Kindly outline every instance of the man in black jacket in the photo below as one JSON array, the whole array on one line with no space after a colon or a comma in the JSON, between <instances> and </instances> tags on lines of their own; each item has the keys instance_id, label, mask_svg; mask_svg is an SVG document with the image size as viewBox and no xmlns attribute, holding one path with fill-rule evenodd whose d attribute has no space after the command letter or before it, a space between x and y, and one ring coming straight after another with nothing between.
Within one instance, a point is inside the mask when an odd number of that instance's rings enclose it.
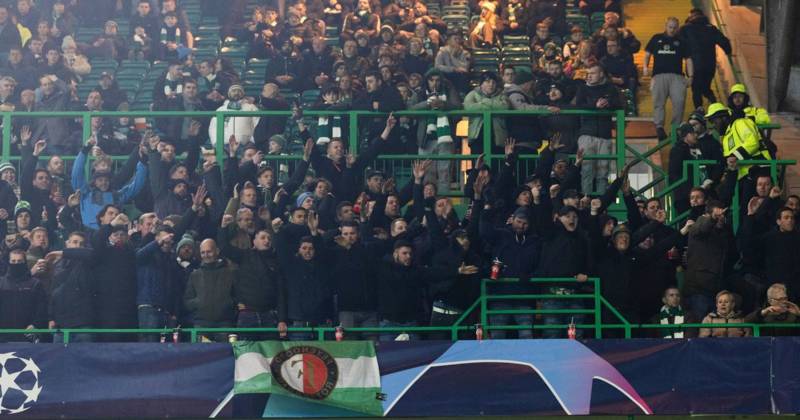
<instances>
[{"instance_id":1,"label":"man in black jacket","mask_svg":"<svg viewBox=\"0 0 800 420\"><path fill-rule=\"evenodd\" d=\"M701 108L704 95L711 103L718 102L710 86L716 72L716 48L718 44L729 57L732 53L731 43L716 26L712 25L701 9L692 9L686 23L679 29L679 36L687 41L691 51L690 55L694 66L694 77L691 85L694 109Z\"/></svg>"},{"instance_id":2,"label":"man in black jacket","mask_svg":"<svg viewBox=\"0 0 800 420\"><path fill-rule=\"evenodd\" d=\"M95 323L98 328L137 328L137 312L136 301L137 289L135 252L129 242L127 227L129 221L125 214L121 213L108 224L101 225L97 232L92 238L93 258L93 270L92 277L94 281L95 299ZM98 337L101 341L129 341L131 337L119 334L104 334Z\"/></svg>"},{"instance_id":3,"label":"man in black jacket","mask_svg":"<svg viewBox=\"0 0 800 420\"><path fill-rule=\"evenodd\" d=\"M51 252L47 257L48 260L56 259L54 264L52 288L48 313L48 328L91 328L94 324L94 286L92 281L90 264L92 256L92 250L87 247L86 235L81 232L73 232L68 235L64 250ZM92 333L72 333L69 338L70 342L92 342ZM63 342L63 334L55 333L53 339L54 344Z\"/></svg>"},{"instance_id":4,"label":"man in black jacket","mask_svg":"<svg viewBox=\"0 0 800 420\"><path fill-rule=\"evenodd\" d=\"M331 237L329 245L333 259L332 276L336 283L337 308L340 325L344 328L359 327L378 327L376 293L376 284L374 274L374 259L381 257L373 254L362 244L359 234L359 226L355 221L341 223L337 236Z\"/></svg>"},{"instance_id":5,"label":"man in black jacket","mask_svg":"<svg viewBox=\"0 0 800 420\"><path fill-rule=\"evenodd\" d=\"M4 56L8 54L9 49L13 47L21 47L21 39L19 31L10 18L8 7L4 5L0 5L0 31L0 51ZM0 61L4 61L5 57L4 57Z\"/></svg>"},{"instance_id":6,"label":"man in black jacket","mask_svg":"<svg viewBox=\"0 0 800 420\"><path fill-rule=\"evenodd\" d=\"M33 276L26 263L26 252L22 249L18 248L11 250L8 256L8 268L6 274L0 278L0 327L7 329L22 329L45 328L47 309L47 300L44 289L39 279ZM24 339L20 337L4 334L0 340L5 341L20 341ZM35 339L26 335L25 339ZM39 269L38 265L34 270Z\"/></svg>"},{"instance_id":7,"label":"man in black jacket","mask_svg":"<svg viewBox=\"0 0 800 420\"><path fill-rule=\"evenodd\" d=\"M380 73L372 71L365 76L366 90L359 98L356 98L353 104L353 109L364 110L384 113L406 109L404 100L395 86L383 83ZM363 126L368 128L366 134L362 129L361 136L365 135L369 139L376 138L381 129L382 118L374 118L367 120L370 122Z\"/></svg>"},{"instance_id":8,"label":"man in black jacket","mask_svg":"<svg viewBox=\"0 0 800 420\"><path fill-rule=\"evenodd\" d=\"M499 284L491 288L492 293L498 294L531 293L533 290L527 282L535 271L541 249L541 243L530 227L530 213L527 208L521 207L514 211L511 220L510 227L496 228L493 223L492 205L483 201L483 193L488 181L488 175L479 175L474 184L473 219L479 221L480 238L490 246L493 261L502 266L501 277L518 278L519 283ZM489 307L493 310L530 310L534 307L529 302L518 300L504 302L495 300ZM521 326L533 325L533 314L518 314L513 316L514 322ZM494 325L509 325L512 315L492 315L489 322ZM532 330L522 329L518 331L518 338L533 338ZM503 330L491 331L491 338L505 338L507 333Z\"/></svg>"},{"instance_id":9,"label":"man in black jacket","mask_svg":"<svg viewBox=\"0 0 800 420\"><path fill-rule=\"evenodd\" d=\"M668 177L670 184L674 183L682 179L684 171L684 162L694 160L700 160L704 159L701 148L699 147L697 135L691 125L687 123L683 123L678 128L676 133L678 139L670 152L669 160ZM675 209L678 215L679 215L690 209L689 198L689 192L694 184L695 176L695 171L699 171L701 180L705 178L705 172L704 167L696 167L688 164L687 169L688 179L673 191L673 197L675 204Z\"/></svg>"},{"instance_id":10,"label":"man in black jacket","mask_svg":"<svg viewBox=\"0 0 800 420\"><path fill-rule=\"evenodd\" d=\"M327 325L332 321L333 310L331 288L332 290L331 263L330 256L323 247L318 229L319 223L319 216L312 212L308 215L307 222L310 235L301 238L297 247L291 245L291 238L287 236L288 229L284 226L276 237L276 248L281 269L286 280L288 313L287 320L291 321L290 326L307 328ZM288 334L291 340L305 340L314 339L315 335L311 332L295 332Z\"/></svg>"},{"instance_id":11,"label":"man in black jacket","mask_svg":"<svg viewBox=\"0 0 800 420\"><path fill-rule=\"evenodd\" d=\"M280 337L284 337L286 333L287 308L286 295L286 285L278 264L277 255L272 245L272 233L267 230L260 230L255 233L251 249L243 250L231 245L229 240L222 240L221 255L239 265L239 278L234 287L234 297L236 301L238 314L236 327L241 328L278 328ZM249 334L245 336L253 340L278 338L277 334Z\"/></svg>"},{"instance_id":12,"label":"man in black jacket","mask_svg":"<svg viewBox=\"0 0 800 420\"><path fill-rule=\"evenodd\" d=\"M591 261L589 242L583 230L578 230L578 210L571 206L564 206L559 209L557 214L558 218L554 223L548 223L546 217L550 212L540 211L540 224L543 228L542 235L545 239L536 273L536 277L559 278L575 278L579 283L551 283L546 286L545 293L560 295L570 295L578 293L584 288L580 283L587 282ZM542 301L542 309L585 309L586 305L582 299L549 299ZM543 323L547 325L560 324L567 324L572 320L577 324L582 324L585 316L577 314L573 316L567 315L545 315ZM556 338L564 336L564 330L549 329L544 331L543 336L547 338ZM582 337L582 330L578 329L576 333L577 337Z\"/></svg>"},{"instance_id":13,"label":"man in black jacket","mask_svg":"<svg viewBox=\"0 0 800 420\"><path fill-rule=\"evenodd\" d=\"M586 84L579 87L576 97L576 106L583 109L610 110L618 109L622 107L619 91L608 81L603 68L599 64L589 67L587 74ZM613 124L611 115L595 116L581 115L581 121L580 136L578 140L578 146L587 156L598 155L608 155L612 153L614 141L611 134ZM608 186L609 160L591 160L583 162L581 168L581 185L583 194L603 194Z\"/></svg>"},{"instance_id":14,"label":"man in black jacket","mask_svg":"<svg viewBox=\"0 0 800 420\"><path fill-rule=\"evenodd\" d=\"M425 311L424 302L425 297L424 289L434 279L430 272L413 264L412 243L403 240L395 242L392 255L384 258L377 269L378 293L378 315L381 328L396 327L416 327L424 318ZM391 341L398 337L407 335L410 341L418 338L417 334L398 331L380 334L379 339L383 341Z\"/></svg>"}]
</instances>

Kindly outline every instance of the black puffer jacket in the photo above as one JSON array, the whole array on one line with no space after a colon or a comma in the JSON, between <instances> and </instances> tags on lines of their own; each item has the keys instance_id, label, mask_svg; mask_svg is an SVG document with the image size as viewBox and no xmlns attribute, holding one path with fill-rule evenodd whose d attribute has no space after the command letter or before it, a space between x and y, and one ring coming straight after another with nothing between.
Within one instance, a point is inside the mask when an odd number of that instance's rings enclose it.
<instances>
[{"instance_id":1,"label":"black puffer jacket","mask_svg":"<svg viewBox=\"0 0 800 420\"><path fill-rule=\"evenodd\" d=\"M717 44L724 50L727 55L731 55L732 51L731 44L727 37L724 36L718 28L710 23L707 17L703 15L687 20L686 24L682 26L679 32L679 36L683 37L689 44L691 51L691 57L696 69L700 67L710 69L715 68L716 59L715 48Z\"/></svg>"}]
</instances>

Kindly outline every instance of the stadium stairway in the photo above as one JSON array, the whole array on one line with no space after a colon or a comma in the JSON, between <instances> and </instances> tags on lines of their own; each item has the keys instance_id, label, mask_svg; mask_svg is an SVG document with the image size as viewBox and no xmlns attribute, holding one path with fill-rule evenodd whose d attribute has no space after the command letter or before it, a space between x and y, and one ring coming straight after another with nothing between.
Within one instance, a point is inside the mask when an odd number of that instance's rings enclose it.
<instances>
[{"instance_id":1,"label":"stadium stairway","mask_svg":"<svg viewBox=\"0 0 800 420\"><path fill-rule=\"evenodd\" d=\"M653 35L663 32L665 22L667 17L676 16L682 24L694 4L692 0L624 0L623 5L625 24L636 36L642 44L642 48L633 58L640 73L640 88L637 93L638 108L640 117L651 118L653 111L653 103L649 88L650 84L650 77L641 77L641 72L644 60L644 47ZM686 106L684 110L684 118L691 112L692 105L691 91L687 92ZM668 102L666 121L670 120L672 113L671 107ZM715 84L713 88L717 97L721 97L719 87Z\"/></svg>"}]
</instances>

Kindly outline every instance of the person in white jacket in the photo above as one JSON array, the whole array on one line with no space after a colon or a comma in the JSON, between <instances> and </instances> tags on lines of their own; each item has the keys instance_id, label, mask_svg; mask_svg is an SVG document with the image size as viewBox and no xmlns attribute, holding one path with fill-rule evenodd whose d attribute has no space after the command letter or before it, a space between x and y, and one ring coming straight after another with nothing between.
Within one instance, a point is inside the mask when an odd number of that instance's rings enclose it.
<instances>
[{"instance_id":1,"label":"person in white jacket","mask_svg":"<svg viewBox=\"0 0 800 420\"><path fill-rule=\"evenodd\" d=\"M237 116L235 117L224 117L224 138L217 138L216 134L217 126L217 122L216 118L212 118L209 126L209 138L225 144L232 134L236 139L238 144L242 145L253 141L253 132L259 121L259 117L255 116ZM216 111L258 111L257 106L244 100L245 94L244 90L241 85L235 84L228 89L228 98Z\"/></svg>"}]
</instances>

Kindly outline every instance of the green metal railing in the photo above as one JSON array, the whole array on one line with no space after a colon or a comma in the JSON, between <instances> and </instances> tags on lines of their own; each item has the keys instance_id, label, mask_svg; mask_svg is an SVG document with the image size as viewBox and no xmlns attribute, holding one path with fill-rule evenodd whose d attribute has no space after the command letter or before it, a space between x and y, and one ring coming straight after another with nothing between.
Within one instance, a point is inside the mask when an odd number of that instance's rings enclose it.
<instances>
[{"instance_id":1,"label":"green metal railing","mask_svg":"<svg viewBox=\"0 0 800 420\"><path fill-rule=\"evenodd\" d=\"M551 284L574 284L577 289L591 286L592 291L569 294L538 293L518 294L491 294L489 288L500 285L519 282L518 278L502 278L497 280L483 279L481 286L481 295L460 316L452 325L440 326L396 327L354 327L345 329L345 335L399 333L427 334L432 333L449 333L451 341L457 341L460 334L474 334L477 328L482 328L486 331L509 330L566 330L570 324L545 324L535 321L530 325L492 325L490 321L491 315L517 315L521 314L538 315L593 315L592 323L575 324L576 329L594 330L594 338L601 339L605 330L622 330L626 339L632 338L634 331L668 329L673 332L684 332L701 328L717 329L724 328L750 328L754 337L759 337L764 328L792 329L800 328L800 323L746 323L710 324L697 323L685 324L654 324L648 323L632 324L609 302L600 294L600 279L591 277L583 283L573 278L536 278L525 281L535 288ZM64 345L68 344L74 334L84 333L93 334L125 334L133 336L151 334L169 336L176 332L185 340L188 334L188 342L195 343L202 341L202 336L217 334L279 334L278 328L166 328L144 329L0 329L0 335L17 334L38 334L42 335L61 334ZM491 309L490 302L499 300L538 301L548 299L567 299L589 301L593 302L582 309ZM320 341L333 339L337 328L332 326L314 327L291 327L286 330L290 333L303 333L310 334ZM480 311L478 325L462 325L476 310ZM604 309L613 316L612 322L603 322Z\"/></svg>"}]
</instances>

